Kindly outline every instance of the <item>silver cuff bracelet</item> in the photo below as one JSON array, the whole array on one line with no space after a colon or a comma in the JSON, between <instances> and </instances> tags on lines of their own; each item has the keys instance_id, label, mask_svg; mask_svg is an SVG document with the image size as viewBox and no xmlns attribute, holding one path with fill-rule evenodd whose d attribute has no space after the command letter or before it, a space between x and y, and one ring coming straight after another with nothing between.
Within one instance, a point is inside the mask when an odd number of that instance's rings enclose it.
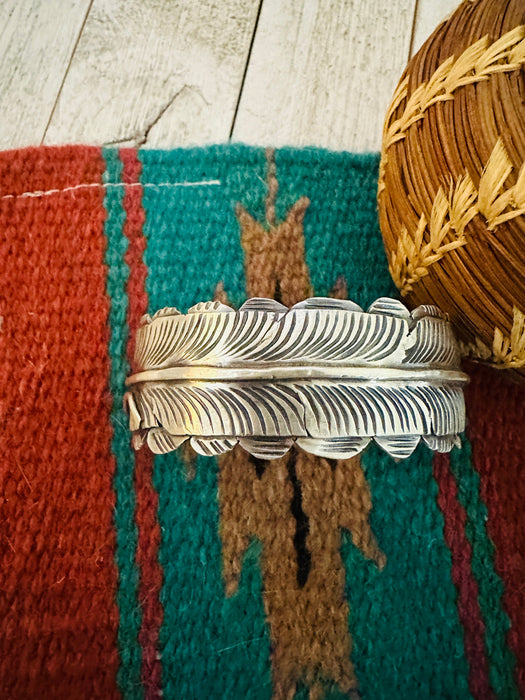
<instances>
[{"instance_id":1,"label":"silver cuff bracelet","mask_svg":"<svg viewBox=\"0 0 525 700\"><path fill-rule=\"evenodd\" d=\"M125 402L136 450L146 441L153 453L164 453L174 450L188 438L196 452L207 456L218 455L239 444L258 459L279 458L294 444L315 455L336 459L348 458L362 451L373 438L392 458L408 458L421 439L434 451L449 452L466 426L463 387L468 377L461 371L459 349L447 318L434 306L421 306L410 313L400 301L381 297L365 312L354 302L325 298L311 298L288 309L274 300L251 298L237 311L219 302L198 303L184 315L172 307L159 310L153 317L145 316L137 334L135 361L137 372L128 378Z\"/></svg>"}]
</instances>

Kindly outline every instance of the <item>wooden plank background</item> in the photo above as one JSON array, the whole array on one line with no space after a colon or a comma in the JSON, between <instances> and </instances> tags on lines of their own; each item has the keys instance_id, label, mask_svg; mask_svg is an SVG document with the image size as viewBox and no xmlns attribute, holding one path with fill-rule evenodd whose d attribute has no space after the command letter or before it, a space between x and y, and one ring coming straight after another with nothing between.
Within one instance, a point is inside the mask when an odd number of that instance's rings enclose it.
<instances>
[{"instance_id":1,"label":"wooden plank background","mask_svg":"<svg viewBox=\"0 0 525 700\"><path fill-rule=\"evenodd\" d=\"M455 9L457 0L236 0L3 0L0 4L0 149L30 145L67 143L122 144L165 148L230 140L263 145L312 145L356 151L379 150L383 117L398 80L410 56L441 21Z\"/></svg>"}]
</instances>

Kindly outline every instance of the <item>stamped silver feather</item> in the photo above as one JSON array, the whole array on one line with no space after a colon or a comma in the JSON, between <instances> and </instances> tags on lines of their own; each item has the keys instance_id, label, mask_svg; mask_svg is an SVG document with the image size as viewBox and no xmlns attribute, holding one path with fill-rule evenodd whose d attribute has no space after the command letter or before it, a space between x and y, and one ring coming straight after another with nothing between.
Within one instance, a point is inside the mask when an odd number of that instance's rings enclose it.
<instances>
[{"instance_id":1,"label":"stamped silver feather","mask_svg":"<svg viewBox=\"0 0 525 700\"><path fill-rule=\"evenodd\" d=\"M239 443L252 454L267 459L283 455L295 441L301 448L323 457L344 458L358 453L373 439L394 458L408 457L422 438L433 450L449 451L466 424L462 387L467 378L460 370L458 348L449 324L436 307L420 307L411 313L399 300L380 298L365 312L354 302L313 297L289 309L270 299L250 299L238 311L218 302L201 303L191 308L185 316L171 307L146 318L137 335L136 358L137 372L126 381L130 388L125 398L136 447L146 440L153 452L169 452L190 438L195 451L207 455L219 454Z\"/></svg>"}]
</instances>

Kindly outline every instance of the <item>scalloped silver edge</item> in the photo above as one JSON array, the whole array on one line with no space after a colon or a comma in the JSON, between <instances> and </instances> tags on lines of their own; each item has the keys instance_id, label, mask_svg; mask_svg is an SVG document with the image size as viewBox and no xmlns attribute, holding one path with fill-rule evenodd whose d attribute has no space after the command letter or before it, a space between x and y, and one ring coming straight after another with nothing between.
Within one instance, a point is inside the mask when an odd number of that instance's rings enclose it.
<instances>
[{"instance_id":1,"label":"scalloped silver edge","mask_svg":"<svg viewBox=\"0 0 525 700\"><path fill-rule=\"evenodd\" d=\"M328 459L346 459L356 456L365 450L373 439L383 451L396 460L406 459L415 451L421 440L433 451L441 453L448 453L455 447L461 447L460 435L434 436L421 436L417 435L380 437L344 438L327 440L312 438L245 438L237 439L220 437L206 438L172 436L162 428L155 428L145 432L139 439L139 433L134 433L134 446L137 450L146 442L153 454L165 454L175 450L187 440L198 454L209 457L218 456L232 449L238 444L256 458L265 460L278 459L285 455L294 444L309 453Z\"/></svg>"}]
</instances>

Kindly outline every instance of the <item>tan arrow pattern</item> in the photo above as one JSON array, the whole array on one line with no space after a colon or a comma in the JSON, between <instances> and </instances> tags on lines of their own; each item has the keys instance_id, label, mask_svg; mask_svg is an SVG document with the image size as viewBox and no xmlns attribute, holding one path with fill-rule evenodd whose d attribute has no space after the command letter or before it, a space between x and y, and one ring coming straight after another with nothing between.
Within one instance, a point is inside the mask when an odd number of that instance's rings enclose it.
<instances>
[{"instance_id":1,"label":"tan arrow pattern","mask_svg":"<svg viewBox=\"0 0 525 700\"><path fill-rule=\"evenodd\" d=\"M312 700L323 697L326 681L337 683L341 690L357 697L357 681L351 659L351 639L349 631L349 606L345 596L345 572L340 553L342 527L348 529L357 548L382 569L386 561L370 528L371 494L358 458L347 460L326 460L294 448L281 459L270 461L258 460L238 447L219 458L220 532L223 550L223 569L226 595L235 595L241 573L243 556L253 536L262 542L262 568L264 605L271 636L274 699L293 698L299 683L306 683ZM303 222L310 201L302 196L289 210L284 222L278 223L275 218L275 201L278 189L273 150L268 150L268 189L265 224L258 222L239 204L236 210L245 257L247 296L274 297L289 307L312 295L312 288L305 255ZM346 298L346 284L342 278L335 282L333 297ZM228 297L220 284L215 297L226 303Z\"/></svg>"}]
</instances>

